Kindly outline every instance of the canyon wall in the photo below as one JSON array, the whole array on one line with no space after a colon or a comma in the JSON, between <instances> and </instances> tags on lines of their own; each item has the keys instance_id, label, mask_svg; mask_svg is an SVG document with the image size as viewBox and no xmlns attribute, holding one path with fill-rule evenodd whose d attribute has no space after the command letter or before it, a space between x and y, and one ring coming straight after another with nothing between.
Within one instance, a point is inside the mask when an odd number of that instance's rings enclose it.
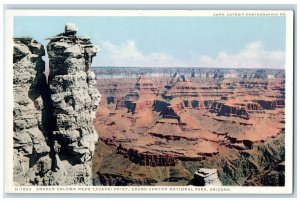
<instances>
[{"instance_id":1,"label":"canyon wall","mask_svg":"<svg viewBox=\"0 0 300 202\"><path fill-rule=\"evenodd\" d=\"M219 70L210 78L185 77L185 75L175 74L166 78L162 76L152 77L144 75L129 82L129 78L119 78L117 70L111 79L99 77L98 88L103 94L103 100L97 111L97 116L94 123L99 135L99 140L93 160L94 179L95 185L115 185L125 181L130 185L139 185L149 181L149 179L156 180L155 185L194 185L203 186L219 184L237 186L243 185L248 186L281 186L284 181L284 136L285 131L284 100L285 95L284 86L284 79L266 76L272 72L251 70L241 77L225 77L229 70ZM107 68L106 71L111 73L120 68ZM131 72L131 68L123 68L124 72ZM210 170L198 171L199 168L205 168ZM169 68L173 71L178 68Z\"/></svg>"},{"instance_id":2,"label":"canyon wall","mask_svg":"<svg viewBox=\"0 0 300 202\"><path fill-rule=\"evenodd\" d=\"M67 24L63 33L51 38L47 48L49 59L49 66L50 72L47 83L45 73L44 75L45 65L41 57L45 55L45 51L43 45L31 38L14 38L14 74L14 183L20 185L91 185L91 161L94 149L94 145L96 137L92 124L94 114L99 102L100 94L95 88L96 82L94 73L90 71L91 62L97 51L96 47L91 44L89 38L76 36L77 27L72 24Z\"/></svg>"}]
</instances>

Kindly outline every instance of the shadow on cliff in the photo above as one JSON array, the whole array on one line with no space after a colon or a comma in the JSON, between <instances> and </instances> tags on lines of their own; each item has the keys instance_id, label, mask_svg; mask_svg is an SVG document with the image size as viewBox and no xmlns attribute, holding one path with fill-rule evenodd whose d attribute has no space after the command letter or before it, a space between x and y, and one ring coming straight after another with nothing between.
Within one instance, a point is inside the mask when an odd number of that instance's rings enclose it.
<instances>
[{"instance_id":1,"label":"shadow on cliff","mask_svg":"<svg viewBox=\"0 0 300 202\"><path fill-rule=\"evenodd\" d=\"M35 106L37 110L41 111L41 120L39 124L39 128L42 132L44 136L48 146L50 147L50 151L49 155L52 160L51 167L52 171L54 166L55 159L55 153L53 147L53 132L55 128L56 124L56 120L53 115L53 102L51 98L50 89L49 84L48 86L46 75L44 74L45 68L45 62L40 57L36 62L36 68L37 72L35 77L31 85L28 93L28 97L33 101ZM37 162L43 155L35 153L34 158L30 158L30 167L34 166ZM42 104L40 99L38 99L40 96L42 100Z\"/></svg>"}]
</instances>

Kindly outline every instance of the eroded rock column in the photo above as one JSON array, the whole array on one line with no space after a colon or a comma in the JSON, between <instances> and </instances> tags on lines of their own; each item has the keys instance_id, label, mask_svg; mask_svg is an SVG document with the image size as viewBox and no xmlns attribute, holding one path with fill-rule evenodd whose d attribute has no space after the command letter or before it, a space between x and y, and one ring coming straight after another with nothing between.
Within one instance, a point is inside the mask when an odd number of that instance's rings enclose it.
<instances>
[{"instance_id":1,"label":"eroded rock column","mask_svg":"<svg viewBox=\"0 0 300 202\"><path fill-rule=\"evenodd\" d=\"M22 38L14 38L13 63L13 68L14 72L13 79L14 103L13 116L13 127L14 133L13 137L14 143L14 154L13 159L14 165L13 169L14 183L17 185L41 185L48 184L46 175L51 168L50 148L48 144L48 138L45 132L47 130L44 125L43 119L44 119L43 113L46 103L44 102L49 92L47 88L46 79L45 75L43 73L45 69L45 64L41 57L45 55L45 51L43 45L39 43L35 40L29 37L24 37Z\"/></svg>"},{"instance_id":2,"label":"eroded rock column","mask_svg":"<svg viewBox=\"0 0 300 202\"><path fill-rule=\"evenodd\" d=\"M65 181L64 184L91 185L92 172L91 171L91 161L94 149L94 144L96 135L93 129L92 123L96 109L99 103L100 95L94 86L96 85L95 74L89 69L93 58L96 54L97 48L90 42L89 38L76 36L77 29L75 25L68 23L65 27L65 32L56 36L51 38L47 48L49 59L49 66L50 72L48 80L50 88L52 103L52 110L53 116L56 121L53 131L52 141L52 145L53 170L62 174L62 178L70 179L70 181Z\"/></svg>"}]
</instances>

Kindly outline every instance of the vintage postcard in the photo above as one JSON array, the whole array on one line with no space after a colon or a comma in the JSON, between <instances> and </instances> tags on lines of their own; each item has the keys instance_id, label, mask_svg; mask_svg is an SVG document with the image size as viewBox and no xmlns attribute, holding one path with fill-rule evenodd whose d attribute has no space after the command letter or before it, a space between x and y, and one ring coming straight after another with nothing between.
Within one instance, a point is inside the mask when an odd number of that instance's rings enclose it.
<instances>
[{"instance_id":1,"label":"vintage postcard","mask_svg":"<svg viewBox=\"0 0 300 202\"><path fill-rule=\"evenodd\" d=\"M214 194L292 194L293 187L293 11L285 10L6 10L5 94L6 98L5 153L5 190L9 193L76 193L99 194L109 193Z\"/></svg>"}]
</instances>

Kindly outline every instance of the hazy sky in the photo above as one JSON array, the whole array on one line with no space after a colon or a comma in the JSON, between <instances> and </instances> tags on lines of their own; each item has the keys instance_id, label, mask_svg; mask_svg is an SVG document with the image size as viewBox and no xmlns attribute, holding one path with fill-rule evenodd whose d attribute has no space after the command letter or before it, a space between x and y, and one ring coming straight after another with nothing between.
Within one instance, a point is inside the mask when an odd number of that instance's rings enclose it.
<instances>
[{"instance_id":1,"label":"hazy sky","mask_svg":"<svg viewBox=\"0 0 300 202\"><path fill-rule=\"evenodd\" d=\"M100 47L100 52L94 60L93 66L190 66L213 67L249 67L262 68L284 68L285 62L285 17L81 17L48 17L44 16L38 17L14 17L14 36L30 36L36 39L45 45L49 42L45 39L56 34L63 32L65 24L69 22L75 23L79 27L78 35L87 35L91 37L91 41Z\"/></svg>"}]
</instances>

